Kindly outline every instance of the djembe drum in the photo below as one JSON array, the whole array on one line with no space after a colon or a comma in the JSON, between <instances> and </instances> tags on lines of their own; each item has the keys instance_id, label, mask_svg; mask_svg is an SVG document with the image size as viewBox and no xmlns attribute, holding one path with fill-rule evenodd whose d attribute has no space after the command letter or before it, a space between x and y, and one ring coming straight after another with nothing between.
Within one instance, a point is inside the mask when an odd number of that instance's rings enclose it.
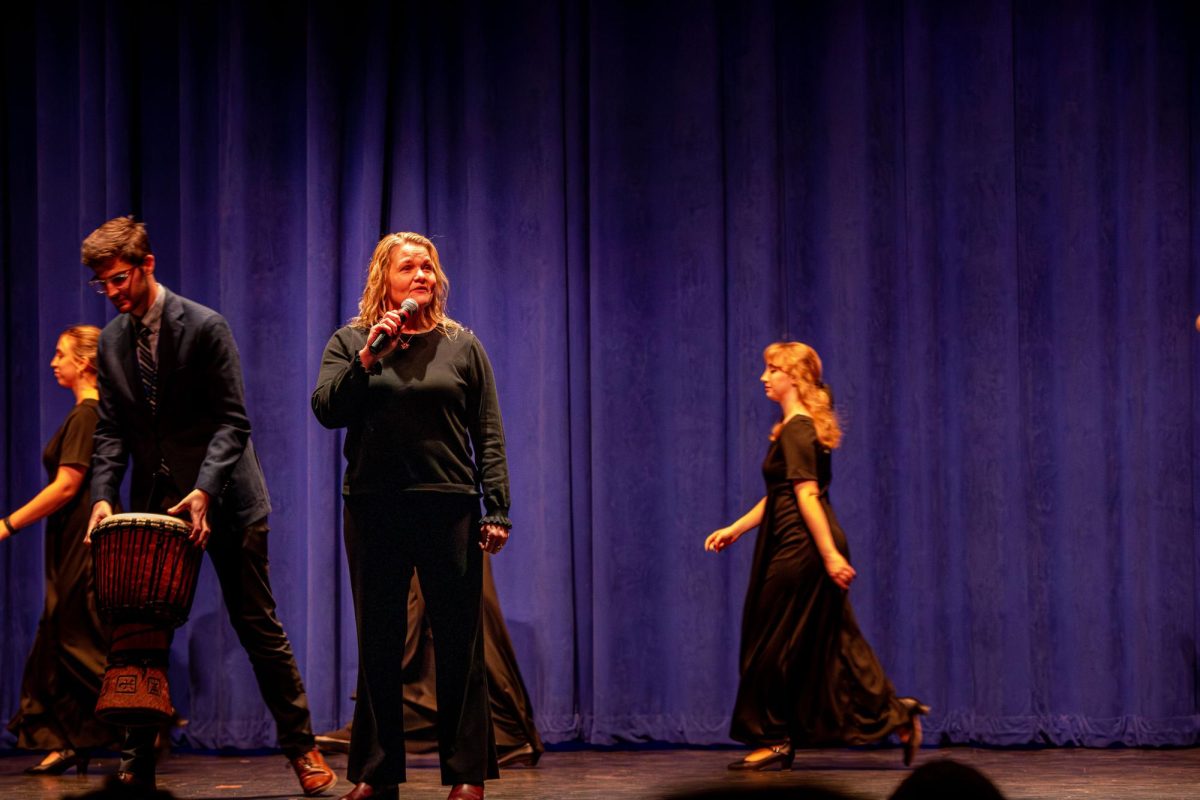
<instances>
[{"instance_id":1,"label":"djembe drum","mask_svg":"<svg viewBox=\"0 0 1200 800\"><path fill-rule=\"evenodd\" d=\"M173 716L166 671L173 629L186 622L193 601L203 552L189 541L190 526L177 518L154 514L118 514L107 517L91 532L98 610L113 628L109 657L96 709L98 719L124 726L156 726L169 722Z\"/></svg>"}]
</instances>

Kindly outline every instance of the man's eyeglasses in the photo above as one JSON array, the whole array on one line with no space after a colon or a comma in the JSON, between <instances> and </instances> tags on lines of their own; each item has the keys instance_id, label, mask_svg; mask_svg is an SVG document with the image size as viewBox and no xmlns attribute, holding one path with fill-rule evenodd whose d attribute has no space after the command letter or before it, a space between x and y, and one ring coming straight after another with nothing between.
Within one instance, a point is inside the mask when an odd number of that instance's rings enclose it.
<instances>
[{"instance_id":1,"label":"man's eyeglasses","mask_svg":"<svg viewBox=\"0 0 1200 800\"><path fill-rule=\"evenodd\" d=\"M117 289L121 289L126 283L136 267L104 278L95 278L88 281L88 285L94 289L97 293L102 295L106 294L108 284Z\"/></svg>"}]
</instances>

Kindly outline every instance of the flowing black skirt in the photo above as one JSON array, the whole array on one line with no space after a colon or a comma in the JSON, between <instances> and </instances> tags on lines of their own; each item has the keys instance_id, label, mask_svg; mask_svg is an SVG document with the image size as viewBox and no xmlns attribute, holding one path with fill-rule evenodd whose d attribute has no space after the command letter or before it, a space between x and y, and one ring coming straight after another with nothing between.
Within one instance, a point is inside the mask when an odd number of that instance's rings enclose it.
<instances>
[{"instance_id":1,"label":"flowing black skirt","mask_svg":"<svg viewBox=\"0 0 1200 800\"><path fill-rule=\"evenodd\" d=\"M18 709L7 728L17 736L17 747L32 749L105 748L120 741L117 729L99 721L94 712L106 663L107 631L96 609L91 553L82 541L82 528L67 528L48 523L46 533L46 598L34 641L24 668Z\"/></svg>"},{"instance_id":2,"label":"flowing black skirt","mask_svg":"<svg viewBox=\"0 0 1200 800\"><path fill-rule=\"evenodd\" d=\"M814 542L802 518L790 482L771 485L758 535L744 614L740 658L740 681L731 728L731 738L754 746L791 745L864 744L880 740L908 724L910 717L858 626L847 595L828 576ZM830 505L822 498L836 546L849 559L848 545Z\"/></svg>"}]
</instances>

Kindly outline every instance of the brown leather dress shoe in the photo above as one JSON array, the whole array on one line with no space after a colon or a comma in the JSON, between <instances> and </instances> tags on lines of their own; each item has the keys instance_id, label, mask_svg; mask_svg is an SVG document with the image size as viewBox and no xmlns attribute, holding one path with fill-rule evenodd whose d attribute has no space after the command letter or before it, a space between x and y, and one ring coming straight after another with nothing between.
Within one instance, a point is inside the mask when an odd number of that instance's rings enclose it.
<instances>
[{"instance_id":1,"label":"brown leather dress shoe","mask_svg":"<svg viewBox=\"0 0 1200 800\"><path fill-rule=\"evenodd\" d=\"M334 786L337 782L337 776L327 764L318 750L314 748L303 755L291 760L290 764L298 777L303 793L307 796L315 796Z\"/></svg>"},{"instance_id":2,"label":"brown leather dress shoe","mask_svg":"<svg viewBox=\"0 0 1200 800\"><path fill-rule=\"evenodd\" d=\"M446 800L483 800L484 796L484 785L458 784L453 786Z\"/></svg>"},{"instance_id":3,"label":"brown leather dress shoe","mask_svg":"<svg viewBox=\"0 0 1200 800\"><path fill-rule=\"evenodd\" d=\"M399 786L379 787L373 787L369 784L364 782L360 782L348 793L337 799L340 800L368 800L368 798L375 798L378 800L399 800Z\"/></svg>"}]
</instances>

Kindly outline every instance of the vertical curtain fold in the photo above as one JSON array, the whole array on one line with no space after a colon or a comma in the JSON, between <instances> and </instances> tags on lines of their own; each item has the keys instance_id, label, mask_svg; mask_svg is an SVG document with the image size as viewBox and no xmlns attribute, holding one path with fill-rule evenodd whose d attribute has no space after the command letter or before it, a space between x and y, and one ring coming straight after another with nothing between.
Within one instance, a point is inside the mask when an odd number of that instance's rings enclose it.
<instances>
[{"instance_id":1,"label":"vertical curtain fold","mask_svg":"<svg viewBox=\"0 0 1200 800\"><path fill-rule=\"evenodd\" d=\"M149 3L108 0L5 9L0 60L0 284L2 288L0 512L7 513L45 483L38 455L70 404L47 370L56 333L74 322L106 323L114 311L86 287L78 242L103 219L132 211L149 222L161 281L227 316L239 343L254 437L272 495L272 581L322 729L348 719L358 662L341 541L341 437L313 421L308 398L327 337L354 314L374 243L387 230L418 230L434 237L451 281L450 313L480 335L496 368L512 464L514 541L493 564L504 611L546 740L724 742L736 683L738 638L751 546L706 555L703 536L740 515L761 496L760 464L774 411L757 384L763 346L782 337L808 341L821 353L846 431L831 492L861 576L850 593L863 628L899 689L932 703L931 735L982 744L1193 745L1198 737L1197 392L1200 225L1199 35L1185 2L786 3L570 2ZM275 734L206 568L191 619L176 638L172 677L191 745L267 747ZM0 717L11 717L42 600L40 536L33 529L0 546Z\"/></svg>"}]
</instances>

